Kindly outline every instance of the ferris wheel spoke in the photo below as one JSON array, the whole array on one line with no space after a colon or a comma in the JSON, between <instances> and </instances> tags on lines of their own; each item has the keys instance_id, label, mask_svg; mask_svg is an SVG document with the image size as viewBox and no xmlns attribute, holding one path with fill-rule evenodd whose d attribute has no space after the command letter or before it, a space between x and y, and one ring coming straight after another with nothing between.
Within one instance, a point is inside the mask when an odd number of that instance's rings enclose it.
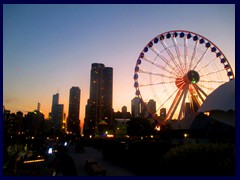
<instances>
[{"instance_id":1,"label":"ferris wheel spoke","mask_svg":"<svg viewBox=\"0 0 240 180\"><path fill-rule=\"evenodd\" d=\"M178 59L179 63L180 63L180 67L182 67L182 63L180 51L179 50L177 41L175 37L172 37L172 39L174 46Z\"/></svg>"},{"instance_id":2,"label":"ferris wheel spoke","mask_svg":"<svg viewBox=\"0 0 240 180\"><path fill-rule=\"evenodd\" d=\"M168 84L175 83L175 81L172 81L168 82L161 82L157 83L143 84L139 86L141 87L148 86L159 85L164 84Z\"/></svg>"},{"instance_id":3,"label":"ferris wheel spoke","mask_svg":"<svg viewBox=\"0 0 240 180\"><path fill-rule=\"evenodd\" d=\"M187 70L191 70L193 61L196 54L197 47L198 45L198 41L196 41L192 55L189 66L189 69Z\"/></svg>"},{"instance_id":4,"label":"ferris wheel spoke","mask_svg":"<svg viewBox=\"0 0 240 180\"><path fill-rule=\"evenodd\" d=\"M203 53L201 57L197 62L195 66L194 65L193 70L195 70L198 65L202 60L203 58L206 54L209 48L207 48L204 53Z\"/></svg>"},{"instance_id":5,"label":"ferris wheel spoke","mask_svg":"<svg viewBox=\"0 0 240 180\"><path fill-rule=\"evenodd\" d=\"M150 48L157 56L158 57L164 61L176 74L175 75L179 74L178 73L176 70L169 62L165 57L161 55L159 51L153 46Z\"/></svg>"},{"instance_id":6,"label":"ferris wheel spoke","mask_svg":"<svg viewBox=\"0 0 240 180\"><path fill-rule=\"evenodd\" d=\"M171 74L174 72L172 72L163 66L154 62L155 60L154 61L147 57L145 55L142 59L151 64Z\"/></svg>"},{"instance_id":7,"label":"ferris wheel spoke","mask_svg":"<svg viewBox=\"0 0 240 180\"><path fill-rule=\"evenodd\" d=\"M201 72L203 70L215 61L217 58L215 58L210 61L209 62L209 63L202 67L198 72Z\"/></svg>"},{"instance_id":8,"label":"ferris wheel spoke","mask_svg":"<svg viewBox=\"0 0 240 180\"><path fill-rule=\"evenodd\" d=\"M175 66L178 68L179 72L184 73L178 63L176 62L174 57L167 45L164 40L162 40L160 41L162 45L171 59Z\"/></svg>"},{"instance_id":9,"label":"ferris wheel spoke","mask_svg":"<svg viewBox=\"0 0 240 180\"><path fill-rule=\"evenodd\" d=\"M139 70L139 74L140 73L151 75L163 77L174 79L176 79L176 77L172 76L168 76L164 74L156 73L151 72L147 71Z\"/></svg>"},{"instance_id":10,"label":"ferris wheel spoke","mask_svg":"<svg viewBox=\"0 0 240 180\"><path fill-rule=\"evenodd\" d=\"M201 82L210 83L217 83L221 84L226 83L226 81L222 81L218 80L220 81L216 80L201 80Z\"/></svg>"},{"instance_id":11,"label":"ferris wheel spoke","mask_svg":"<svg viewBox=\"0 0 240 180\"><path fill-rule=\"evenodd\" d=\"M178 90L177 88L164 102L164 104L163 102L161 106L160 106L156 112L164 106L173 96Z\"/></svg>"},{"instance_id":12,"label":"ferris wheel spoke","mask_svg":"<svg viewBox=\"0 0 240 180\"><path fill-rule=\"evenodd\" d=\"M217 71L211 72L200 76L202 77L207 76L212 74L216 74L222 71L225 71L225 69L222 69Z\"/></svg>"},{"instance_id":13,"label":"ferris wheel spoke","mask_svg":"<svg viewBox=\"0 0 240 180\"><path fill-rule=\"evenodd\" d=\"M185 92L181 89L179 89L176 95L170 108L166 116L164 121L166 121L172 119L173 116L182 97L184 93Z\"/></svg>"},{"instance_id":14,"label":"ferris wheel spoke","mask_svg":"<svg viewBox=\"0 0 240 180\"><path fill-rule=\"evenodd\" d=\"M207 86L206 86L202 84L198 83L199 86L205 89L212 91L214 90L214 88Z\"/></svg>"},{"instance_id":15,"label":"ferris wheel spoke","mask_svg":"<svg viewBox=\"0 0 240 180\"><path fill-rule=\"evenodd\" d=\"M185 69L187 69L188 57L188 48L187 44L188 46L187 40L187 36L185 36L184 39L184 59Z\"/></svg>"}]
</instances>

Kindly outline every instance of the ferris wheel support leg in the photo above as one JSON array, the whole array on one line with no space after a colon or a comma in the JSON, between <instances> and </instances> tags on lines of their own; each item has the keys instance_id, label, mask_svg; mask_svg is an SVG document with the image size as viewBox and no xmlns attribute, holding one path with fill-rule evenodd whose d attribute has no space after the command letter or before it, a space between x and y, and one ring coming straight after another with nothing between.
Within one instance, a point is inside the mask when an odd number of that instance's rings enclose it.
<instances>
[{"instance_id":1,"label":"ferris wheel support leg","mask_svg":"<svg viewBox=\"0 0 240 180\"><path fill-rule=\"evenodd\" d=\"M201 104L199 100L200 99L196 99L198 98L192 93L194 92L190 91L192 102L191 103L191 107L192 113L194 113L198 110L196 109L195 108L194 104L195 102L195 106L196 104L198 109L199 108Z\"/></svg>"},{"instance_id":2,"label":"ferris wheel support leg","mask_svg":"<svg viewBox=\"0 0 240 180\"><path fill-rule=\"evenodd\" d=\"M202 102L201 105L204 101L204 98L199 91L199 90L195 85L193 86L195 90L196 91L199 98L200 98ZM190 92L192 97L194 97L191 99L194 99L198 102L197 100L194 95L193 92ZM200 108L200 104L198 103L199 105ZM204 96L205 96L205 95L204 94Z\"/></svg>"},{"instance_id":3,"label":"ferris wheel support leg","mask_svg":"<svg viewBox=\"0 0 240 180\"><path fill-rule=\"evenodd\" d=\"M205 97L205 99L208 95L196 84L194 84L194 88L202 93Z\"/></svg>"},{"instance_id":4,"label":"ferris wheel support leg","mask_svg":"<svg viewBox=\"0 0 240 180\"><path fill-rule=\"evenodd\" d=\"M184 96L182 102L180 111L178 117L178 121L179 121L183 113L184 107L185 103L184 105L185 102L188 90L188 85L184 88L183 92L184 90Z\"/></svg>"},{"instance_id":5,"label":"ferris wheel support leg","mask_svg":"<svg viewBox=\"0 0 240 180\"><path fill-rule=\"evenodd\" d=\"M173 116L182 97L183 96L183 92L185 92L181 89L180 88L176 96L175 97L175 98L171 106L165 119L165 121L170 120L168 119L172 119Z\"/></svg>"}]
</instances>

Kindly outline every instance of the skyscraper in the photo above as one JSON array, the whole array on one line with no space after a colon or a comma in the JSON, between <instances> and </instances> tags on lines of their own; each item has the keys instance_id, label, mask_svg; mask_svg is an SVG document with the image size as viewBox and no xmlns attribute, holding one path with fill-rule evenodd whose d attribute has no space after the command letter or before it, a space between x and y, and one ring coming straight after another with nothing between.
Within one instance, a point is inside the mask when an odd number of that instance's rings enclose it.
<instances>
[{"instance_id":1,"label":"skyscraper","mask_svg":"<svg viewBox=\"0 0 240 180\"><path fill-rule=\"evenodd\" d=\"M156 111L156 101L155 101L152 99L151 98L148 102L148 106L147 104L148 110L153 114L151 115L155 115Z\"/></svg>"},{"instance_id":2,"label":"skyscraper","mask_svg":"<svg viewBox=\"0 0 240 180\"><path fill-rule=\"evenodd\" d=\"M132 117L137 118L135 117L140 117L141 109L141 101L139 97L134 97L131 101L131 109Z\"/></svg>"},{"instance_id":3,"label":"skyscraper","mask_svg":"<svg viewBox=\"0 0 240 180\"><path fill-rule=\"evenodd\" d=\"M73 87L70 89L69 102L69 109L67 123L67 130L78 136L79 136L81 131L80 130L80 121L79 117L80 109L80 95L81 91L79 87Z\"/></svg>"},{"instance_id":4,"label":"skyscraper","mask_svg":"<svg viewBox=\"0 0 240 180\"><path fill-rule=\"evenodd\" d=\"M58 93L54 95L53 94L52 103L52 107L51 112L53 112L54 105L60 104L59 103L59 93Z\"/></svg>"},{"instance_id":5,"label":"skyscraper","mask_svg":"<svg viewBox=\"0 0 240 180\"><path fill-rule=\"evenodd\" d=\"M57 133L61 133L62 129L63 121L63 112L64 106L63 104L59 104L59 95L58 93L54 95L53 94L52 106L51 115L54 127L54 132Z\"/></svg>"},{"instance_id":6,"label":"skyscraper","mask_svg":"<svg viewBox=\"0 0 240 180\"><path fill-rule=\"evenodd\" d=\"M90 87L90 97L87 104L86 108L86 112L84 126L84 134L92 134L96 133L97 129L97 127L100 121L104 121L109 125L111 125L112 121L112 101L113 79L113 70L111 67L107 67L106 68L104 64L94 63L93 62L91 70Z\"/></svg>"},{"instance_id":7,"label":"skyscraper","mask_svg":"<svg viewBox=\"0 0 240 180\"><path fill-rule=\"evenodd\" d=\"M160 111L160 116L161 120L165 120L164 119L166 116L166 108L161 108Z\"/></svg>"}]
</instances>

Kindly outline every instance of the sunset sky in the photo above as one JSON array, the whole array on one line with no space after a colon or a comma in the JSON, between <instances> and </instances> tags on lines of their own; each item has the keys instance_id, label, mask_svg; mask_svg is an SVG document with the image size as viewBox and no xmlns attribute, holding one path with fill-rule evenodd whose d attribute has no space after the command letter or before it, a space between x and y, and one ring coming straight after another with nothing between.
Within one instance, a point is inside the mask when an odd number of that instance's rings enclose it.
<instances>
[{"instance_id":1,"label":"sunset sky","mask_svg":"<svg viewBox=\"0 0 240 180\"><path fill-rule=\"evenodd\" d=\"M78 86L81 90L80 115L81 124L83 124L85 113L85 106L89 97L90 73L92 63L103 63L105 66L113 68L113 105L114 111L121 110L122 106L126 106L131 113L131 100L135 95L134 82L133 78L136 61L140 53L149 41L158 35L166 31L182 29L195 32L207 38L217 45L228 59L235 72L235 5L222 4L192 5L183 4L173 5L161 4L143 5L131 4L120 5L114 4L100 4L96 5L92 4L69 4L58 5L54 4L30 5L27 4L11 5L4 4L3 7L3 106L12 112L21 111L25 113L32 111L37 108L37 103L41 102L41 111L45 114L46 119L51 110L52 96L58 92L60 97L59 103L64 105L64 111L68 117L69 90L73 86Z\"/></svg>"}]
</instances>

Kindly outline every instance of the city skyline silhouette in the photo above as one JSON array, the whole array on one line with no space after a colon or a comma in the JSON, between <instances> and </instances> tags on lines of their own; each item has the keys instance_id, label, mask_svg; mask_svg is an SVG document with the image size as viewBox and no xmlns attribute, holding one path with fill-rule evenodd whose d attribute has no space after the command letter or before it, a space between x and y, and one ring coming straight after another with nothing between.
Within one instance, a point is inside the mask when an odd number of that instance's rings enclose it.
<instances>
[{"instance_id":1,"label":"city skyline silhouette","mask_svg":"<svg viewBox=\"0 0 240 180\"><path fill-rule=\"evenodd\" d=\"M113 108L116 112L126 105L129 112L131 109L131 101L135 95L134 82L133 77L135 64L139 54L150 40L157 35L172 29L187 29L200 34L208 38L218 46L229 60L234 72L235 72L235 5L169 5L160 4L156 5L3 5L3 55L3 105L12 112L23 111L32 111L37 108L37 103L41 102L41 110L47 118L51 108L52 95L58 92L60 96L59 100L60 104L64 104L64 111L68 116L69 91L72 86L78 86L81 90L80 115L81 125L83 124L85 115L85 106L89 97L90 87L90 71L92 63L101 63L113 68Z\"/></svg>"}]
</instances>

